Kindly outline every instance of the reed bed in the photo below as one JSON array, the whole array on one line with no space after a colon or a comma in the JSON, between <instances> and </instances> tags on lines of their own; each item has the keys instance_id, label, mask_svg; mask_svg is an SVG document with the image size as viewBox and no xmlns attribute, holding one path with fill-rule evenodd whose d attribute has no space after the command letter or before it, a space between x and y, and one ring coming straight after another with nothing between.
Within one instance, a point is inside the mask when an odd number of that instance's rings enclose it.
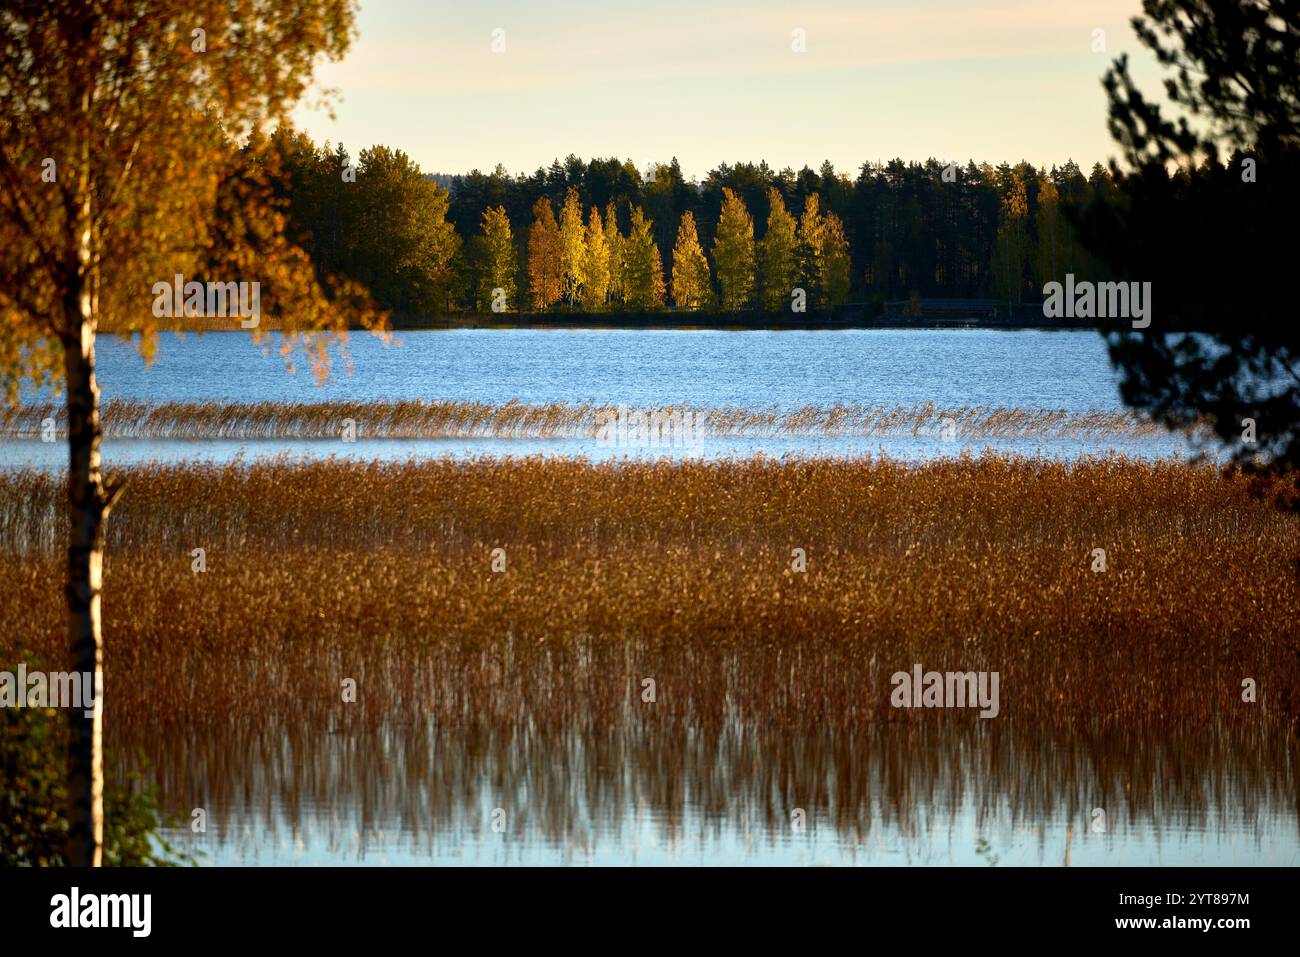
<instances>
[{"instance_id":1,"label":"reed bed","mask_svg":"<svg viewBox=\"0 0 1300 957\"><path fill-rule=\"evenodd\" d=\"M101 419L106 437L121 439L340 439L348 423L354 423L356 438L393 439L548 438L591 438L620 411L616 406L588 403L527 404L515 400L499 404L460 401L195 403L148 403L121 399L104 402ZM963 406L949 409L927 403L913 406L845 404L780 411L735 407L701 407L681 404L641 411L693 416L708 434L723 436L857 436L940 435L946 427L962 439L1043 437L1089 439L1111 436L1138 437L1162 434L1164 430L1135 413L1095 410L1071 412L1051 409ZM39 436L48 419L62 435L66 413L58 404L34 404L0 409L0 436L20 438Z\"/></svg>"},{"instance_id":2,"label":"reed bed","mask_svg":"<svg viewBox=\"0 0 1300 957\"><path fill-rule=\"evenodd\" d=\"M108 528L104 607L110 735L190 734L202 727L284 721L322 730L430 721L441 727L589 729L675 722L716 730L735 724L810 730L940 722L981 724L974 711L898 710L889 705L890 675L912 669L1000 672L1001 714L991 723L1092 734L1114 730L1293 734L1300 707L1300 540L1294 516L1266 505L1243 475L1206 465L1110 458L1073 462L986 456L908 465L888 460L818 459L594 463L580 459L507 459L146 466L124 470L128 485ZM57 476L28 471L0 473L0 664L22 655L62 662L61 482ZM344 703L339 688L347 677L357 681L357 702ZM1259 702L1241 701L1244 678L1258 682ZM1106 549L1107 571L1091 571L1095 548ZM807 553L807 572L791 569L796 547ZM205 549L206 572L192 571L196 548ZM647 678L655 680L655 702L641 698ZM491 567L497 549L505 549L506 570Z\"/></svg>"}]
</instances>

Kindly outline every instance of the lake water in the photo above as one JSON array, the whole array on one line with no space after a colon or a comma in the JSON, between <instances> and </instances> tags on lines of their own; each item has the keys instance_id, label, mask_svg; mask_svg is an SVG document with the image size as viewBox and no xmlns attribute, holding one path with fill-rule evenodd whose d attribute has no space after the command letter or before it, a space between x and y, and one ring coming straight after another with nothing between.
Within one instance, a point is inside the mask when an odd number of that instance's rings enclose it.
<instances>
[{"instance_id":1,"label":"lake water","mask_svg":"<svg viewBox=\"0 0 1300 957\"><path fill-rule=\"evenodd\" d=\"M1300 865L1300 842L1287 745L1202 730L1158 740L1133 736L1051 736L1017 740L1013 729L984 729L976 723L935 728L882 727L864 732L793 735L781 729L747 726L701 729L678 724L636 729L433 728L411 725L376 731L244 730L144 743L168 793L208 810L206 834L177 829L168 836L212 864L493 865L856 865L893 866Z\"/></svg>"},{"instance_id":2,"label":"lake water","mask_svg":"<svg viewBox=\"0 0 1300 957\"><path fill-rule=\"evenodd\" d=\"M610 402L652 406L679 404L794 407L852 402L901 404L1034 406L1065 409L1118 408L1119 398L1102 338L1092 331L882 330L755 332L676 330L518 330L421 331L397 333L391 345L369 335L350 336L351 374L342 369L322 388L305 372L287 375L274 337L262 348L239 332L162 338L155 363L147 368L132 345L116 338L99 343L100 376L105 396L158 401L316 401L324 399L388 400L420 398L489 402Z\"/></svg>"},{"instance_id":3,"label":"lake water","mask_svg":"<svg viewBox=\"0 0 1300 957\"><path fill-rule=\"evenodd\" d=\"M614 733L591 727L546 734L525 724L504 735L497 729L406 727L361 731L265 727L254 718L223 733L161 736L144 729L132 734L173 809L205 808L208 832L173 831L171 838L215 864L1047 864L1300 864L1294 747L1284 741L1221 741L1205 759L1204 730L1170 741L1011 740L1010 735L956 728L922 734L887 728L850 741L835 734L796 740L777 728L645 728ZM493 403L591 403L653 408L680 404L786 411L839 404L1120 411L1122 407L1103 339L1091 332L869 330L809 332L464 330L401 333L393 345L360 335L349 341L350 362L321 387L304 369L288 374L274 340L259 348L243 333L161 338L157 360L148 368L131 343L102 339L98 366L104 397L159 403L425 399ZM586 439L484 438L450 440L250 441L111 440L104 444L107 463L290 455L401 458L427 455L604 454ZM1184 442L1169 438L942 440L928 435L873 436L712 436L695 455L886 454L918 459L984 449L1067 457L1116 451L1145 456L1184 452ZM56 442L0 440L0 465L59 468L66 454ZM1104 830L1094 829L1099 806L1107 812Z\"/></svg>"},{"instance_id":4,"label":"lake water","mask_svg":"<svg viewBox=\"0 0 1300 957\"><path fill-rule=\"evenodd\" d=\"M106 336L99 345L99 375L104 397L151 402L282 402L434 400L490 403L594 403L653 409L682 404L789 412L810 406L863 405L1048 409L1074 412L1122 410L1116 379L1100 335L1087 331L883 330L752 332L684 330L518 330L419 331L399 333L391 344L369 335L352 335L328 382L319 385L298 357L298 372L288 373L275 336L259 346L242 332L160 337L156 361L146 366L134 344ZM601 448L593 439L487 437L423 440L366 439L364 427L355 443L326 440L186 441L112 438L105 443L106 462L249 459L272 454L398 459L414 456L543 455L621 456L846 455L883 454L911 460L985 450L1066 457L1115 451L1136 456L1182 454L1188 445L1178 436L996 437L954 435L946 442L932 431L881 436L828 435L706 436L701 444L678 448ZM0 463L59 468L66 457L58 444L12 439L0 443Z\"/></svg>"}]
</instances>

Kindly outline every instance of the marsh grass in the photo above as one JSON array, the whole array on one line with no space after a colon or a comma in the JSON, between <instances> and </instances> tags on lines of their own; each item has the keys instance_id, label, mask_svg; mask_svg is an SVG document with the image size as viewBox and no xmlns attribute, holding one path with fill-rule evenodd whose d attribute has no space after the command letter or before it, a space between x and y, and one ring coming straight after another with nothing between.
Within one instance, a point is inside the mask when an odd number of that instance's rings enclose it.
<instances>
[{"instance_id":1,"label":"marsh grass","mask_svg":"<svg viewBox=\"0 0 1300 957\"><path fill-rule=\"evenodd\" d=\"M973 712L893 710L889 675L912 669L1000 672L1002 720L1024 728L1293 728L1300 704L1296 519L1260 501L1244 476L1207 466L1110 458L1073 463L987 456L909 466L889 460L751 459L714 462L613 462L544 458L149 466L126 469L127 490L109 524L104 603L110 728L140 735L263 720L299 721L321 730L429 720L441 725L583 729L679 720L714 729L732 720L791 728L862 728L882 723L979 722ZM63 491L58 477L27 471L0 473L0 661L21 646L58 661L63 647L60 535ZM1259 703L1242 703L1241 681L1250 676L1260 685ZM343 678L358 682L357 704L341 702ZM807 573L791 571L793 548L807 551ZM1094 548L1106 549L1108 571L1091 571ZM491 549L506 551L507 571L491 571ZM191 571L194 548L205 549L207 572ZM646 677L656 681L656 703L639 698Z\"/></svg>"},{"instance_id":2,"label":"marsh grass","mask_svg":"<svg viewBox=\"0 0 1300 957\"><path fill-rule=\"evenodd\" d=\"M460 401L199 403L149 403L112 399L103 405L102 420L106 437L122 439L338 439L348 421L355 423L358 438L395 439L595 437L617 406L561 402L533 405L514 401L498 404ZM857 436L940 435L947 424L961 439L1048 438L1094 439L1109 436L1138 437L1161 434L1162 429L1135 413L1094 410L1075 412L1034 408L974 407L944 408L928 403L914 406L840 405L781 411L733 407L666 406L655 411L702 415L706 433L723 436ZM0 436L37 437L47 417L63 435L64 411L58 404L33 404L0 409Z\"/></svg>"}]
</instances>

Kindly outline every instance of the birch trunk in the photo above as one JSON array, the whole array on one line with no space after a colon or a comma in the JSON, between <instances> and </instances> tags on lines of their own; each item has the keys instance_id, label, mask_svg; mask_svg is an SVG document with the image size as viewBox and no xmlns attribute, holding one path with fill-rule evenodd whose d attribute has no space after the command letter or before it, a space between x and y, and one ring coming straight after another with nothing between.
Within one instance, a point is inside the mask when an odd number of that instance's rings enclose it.
<instances>
[{"instance_id":1,"label":"birch trunk","mask_svg":"<svg viewBox=\"0 0 1300 957\"><path fill-rule=\"evenodd\" d=\"M94 673L96 690L92 717L86 718L83 708L69 708L68 799L68 866L98 866L102 865L104 779L102 733L103 720L101 603L104 527L114 496L105 486L101 472L99 394L95 376L95 320L88 278L89 228L81 231L75 278L68 283L64 299L64 350L69 456L68 484L69 522L66 595L68 637L74 673Z\"/></svg>"}]
</instances>

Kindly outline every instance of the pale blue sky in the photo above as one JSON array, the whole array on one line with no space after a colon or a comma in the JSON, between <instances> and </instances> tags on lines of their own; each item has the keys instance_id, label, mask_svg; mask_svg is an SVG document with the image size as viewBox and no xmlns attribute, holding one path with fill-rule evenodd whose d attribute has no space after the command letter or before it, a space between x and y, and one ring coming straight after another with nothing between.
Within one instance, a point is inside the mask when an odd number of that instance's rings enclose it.
<instances>
[{"instance_id":1,"label":"pale blue sky","mask_svg":"<svg viewBox=\"0 0 1300 957\"><path fill-rule=\"evenodd\" d=\"M320 109L300 108L296 121L319 141L343 142L352 153L377 142L404 149L428 172L488 171L500 161L512 172L531 171L571 152L583 157L616 155L642 166L677 155L687 176L700 176L720 162L765 159L776 168L833 161L837 169L854 172L863 160L944 158L1052 164L1072 158L1086 168L1117 153L1105 127L1105 98L1099 79L1119 52L1135 53L1144 87L1155 88L1155 74L1128 27L1139 0L698 0L460 0L362 0L358 37L344 62L320 70L321 84L339 91L333 121ZM1105 30L1106 53L1092 52L1093 30ZM806 53L792 51L792 30L805 31ZM493 30L504 30L505 51L493 53Z\"/></svg>"}]
</instances>

